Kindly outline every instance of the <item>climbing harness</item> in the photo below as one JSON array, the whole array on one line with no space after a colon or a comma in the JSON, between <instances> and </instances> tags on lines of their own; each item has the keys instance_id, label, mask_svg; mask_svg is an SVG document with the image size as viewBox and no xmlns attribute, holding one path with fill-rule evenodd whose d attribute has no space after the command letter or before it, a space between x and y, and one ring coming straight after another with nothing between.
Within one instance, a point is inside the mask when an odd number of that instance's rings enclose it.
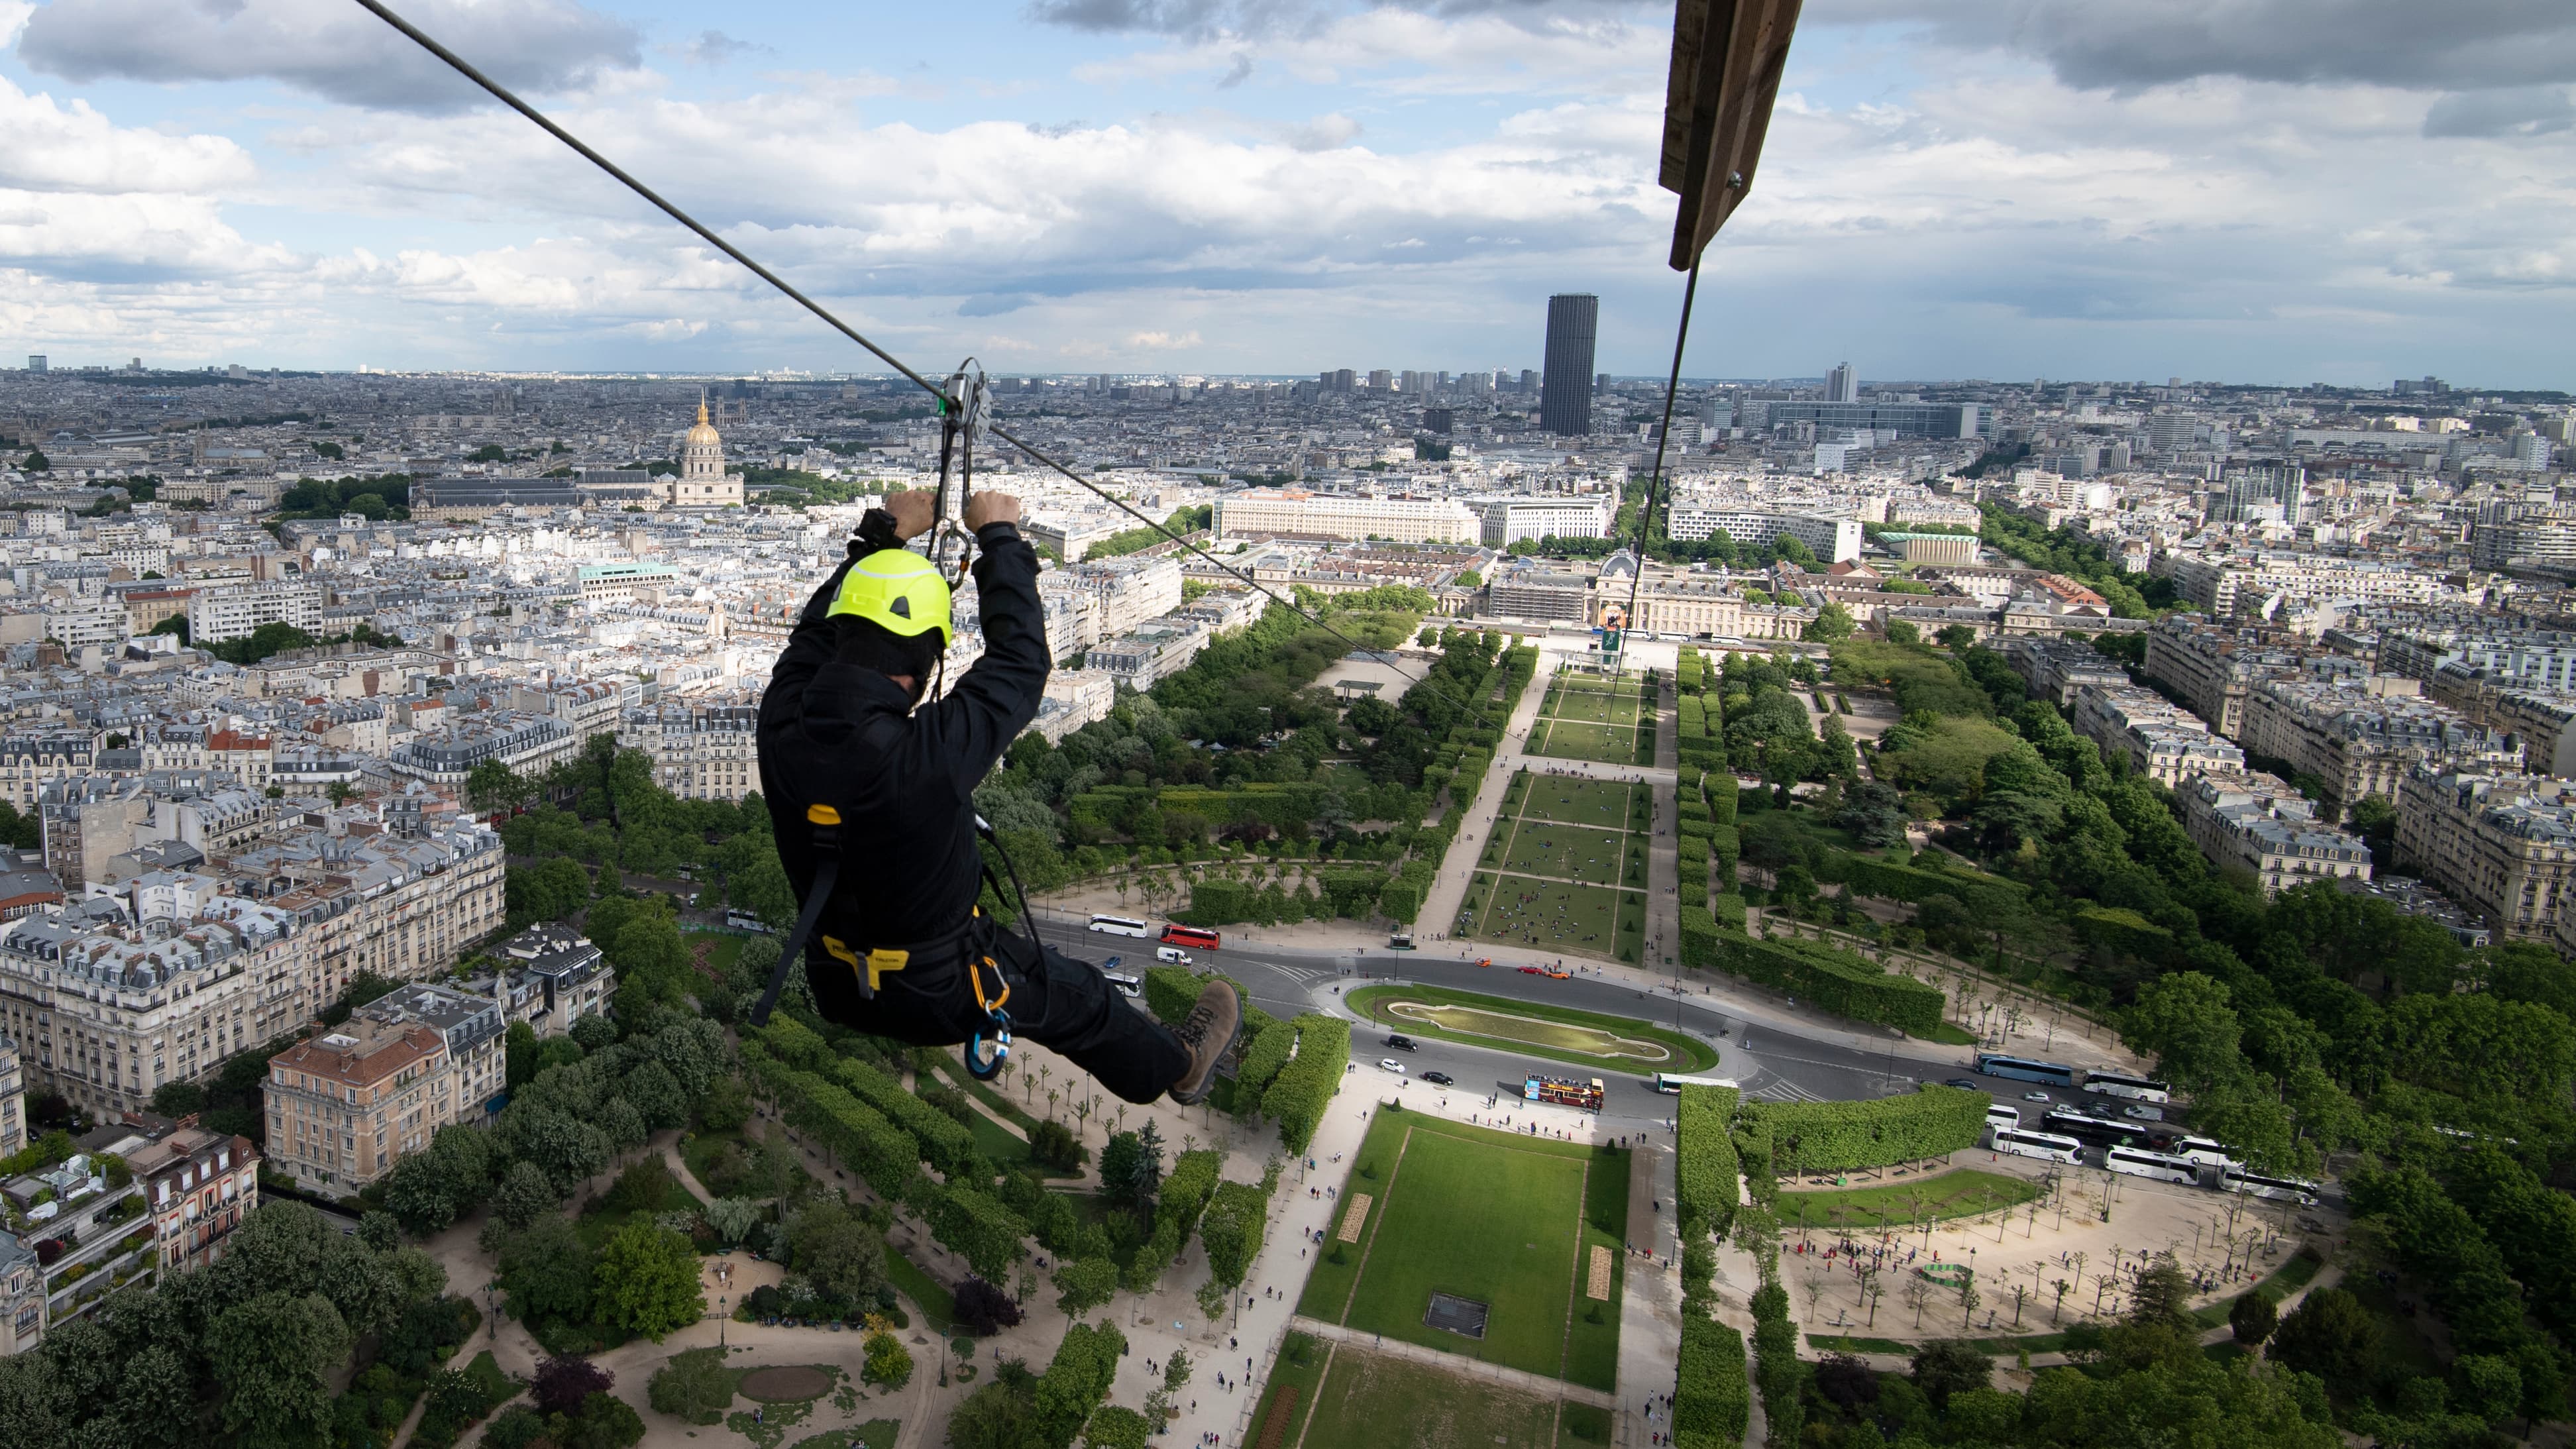
<instances>
[{"instance_id":1,"label":"climbing harness","mask_svg":"<svg viewBox=\"0 0 2576 1449\"><path fill-rule=\"evenodd\" d=\"M765 1027L789 976L835 887L840 864L839 841L840 816L834 807L818 803L809 806L804 815L812 827L816 864L811 888L765 988L749 1019L754 1027ZM863 997L873 997L873 972L859 984Z\"/></svg>"}]
</instances>

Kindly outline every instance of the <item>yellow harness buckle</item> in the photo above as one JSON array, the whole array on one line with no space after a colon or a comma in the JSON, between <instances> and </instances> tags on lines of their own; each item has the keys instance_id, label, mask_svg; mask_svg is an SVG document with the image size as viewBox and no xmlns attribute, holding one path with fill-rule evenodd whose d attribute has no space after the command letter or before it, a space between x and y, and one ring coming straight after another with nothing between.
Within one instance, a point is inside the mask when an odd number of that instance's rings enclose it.
<instances>
[{"instance_id":1,"label":"yellow harness buckle","mask_svg":"<svg viewBox=\"0 0 2576 1449\"><path fill-rule=\"evenodd\" d=\"M828 954L850 965L855 973L864 967L870 992L880 989L882 976L887 973L903 970L908 963L908 951L874 947L863 960L847 945L834 937L826 936L823 941Z\"/></svg>"}]
</instances>

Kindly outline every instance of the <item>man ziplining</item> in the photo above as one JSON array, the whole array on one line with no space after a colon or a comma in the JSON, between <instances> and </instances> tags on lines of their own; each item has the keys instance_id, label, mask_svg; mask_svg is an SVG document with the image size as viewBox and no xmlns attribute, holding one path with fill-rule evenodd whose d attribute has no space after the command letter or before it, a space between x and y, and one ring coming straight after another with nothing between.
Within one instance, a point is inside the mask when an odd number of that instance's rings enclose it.
<instances>
[{"instance_id":1,"label":"man ziplining","mask_svg":"<svg viewBox=\"0 0 2576 1449\"><path fill-rule=\"evenodd\" d=\"M981 1075L999 1062L977 1053L1021 1034L1066 1057L1126 1101L1203 1101L1242 1027L1242 1000L1231 982L1212 980L1178 1029L1167 1028L1127 1005L1096 969L1034 939L1001 931L976 905L984 871L971 793L1036 714L1051 661L1036 584L1038 556L1017 530L1017 499L986 490L966 500L963 523L974 536L984 653L943 699L921 701L953 635L950 586L929 561L903 545L933 527L935 504L928 492L901 493L867 513L843 563L811 597L775 667L758 716L759 769L782 865L804 908L788 952L800 951L819 1014L841 1026L918 1045L970 1044L969 1063ZM783 956L755 1019L764 1019L793 959Z\"/></svg>"}]
</instances>

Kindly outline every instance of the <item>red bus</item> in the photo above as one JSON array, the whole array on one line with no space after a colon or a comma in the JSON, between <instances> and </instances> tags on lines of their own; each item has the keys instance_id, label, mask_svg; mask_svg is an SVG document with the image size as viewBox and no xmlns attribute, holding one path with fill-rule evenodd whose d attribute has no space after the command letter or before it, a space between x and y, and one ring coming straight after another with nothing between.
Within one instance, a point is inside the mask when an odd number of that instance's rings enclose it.
<instances>
[{"instance_id":1,"label":"red bus","mask_svg":"<svg viewBox=\"0 0 2576 1449\"><path fill-rule=\"evenodd\" d=\"M1166 944L1210 950L1220 949L1222 940L1216 931L1177 924L1167 924L1159 939Z\"/></svg>"}]
</instances>

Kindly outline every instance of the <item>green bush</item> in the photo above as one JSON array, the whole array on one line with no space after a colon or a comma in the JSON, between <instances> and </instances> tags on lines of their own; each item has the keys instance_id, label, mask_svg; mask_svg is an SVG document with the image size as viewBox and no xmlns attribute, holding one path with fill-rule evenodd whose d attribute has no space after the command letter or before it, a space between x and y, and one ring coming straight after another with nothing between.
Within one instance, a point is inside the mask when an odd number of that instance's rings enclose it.
<instances>
[{"instance_id":1,"label":"green bush","mask_svg":"<svg viewBox=\"0 0 2576 1449\"><path fill-rule=\"evenodd\" d=\"M1732 882L1735 878L1735 871L1741 857L1741 842L1737 826L1720 824L1716 827L1709 844L1712 863L1722 882Z\"/></svg>"},{"instance_id":2,"label":"green bush","mask_svg":"<svg viewBox=\"0 0 2576 1449\"><path fill-rule=\"evenodd\" d=\"M1777 1171L1829 1172L1885 1166L1940 1157L1973 1145L1982 1133L1989 1097L1981 1091L1926 1084L1913 1093L1874 1100L1807 1103L1745 1103L1743 1114L1768 1132Z\"/></svg>"},{"instance_id":3,"label":"green bush","mask_svg":"<svg viewBox=\"0 0 2576 1449\"><path fill-rule=\"evenodd\" d=\"M1349 1022L1316 1014L1305 1014L1294 1019L1302 1036L1297 1055L1279 1073L1262 1097L1262 1112L1279 1125L1283 1145L1292 1154L1304 1153L1333 1094L1338 1090L1350 1058Z\"/></svg>"},{"instance_id":4,"label":"green bush","mask_svg":"<svg viewBox=\"0 0 2576 1449\"><path fill-rule=\"evenodd\" d=\"M1800 996L1829 1011L1858 1020L1887 1024L1918 1035L1927 1035L1941 1024L1945 998L1937 988L1908 977L1892 975L1855 953L1795 940L1769 940L1720 932L1717 941L1716 964L1731 973Z\"/></svg>"},{"instance_id":5,"label":"green bush","mask_svg":"<svg viewBox=\"0 0 2576 1449\"><path fill-rule=\"evenodd\" d=\"M1713 898L1712 913L1719 930L1739 933L1747 932L1749 919L1747 902L1742 895L1731 892L1721 892Z\"/></svg>"},{"instance_id":6,"label":"green bush","mask_svg":"<svg viewBox=\"0 0 2576 1449\"><path fill-rule=\"evenodd\" d=\"M1679 959L1683 965L1699 969L1718 965L1718 925L1707 908L1686 902L1679 907Z\"/></svg>"},{"instance_id":7,"label":"green bush","mask_svg":"<svg viewBox=\"0 0 2576 1449\"><path fill-rule=\"evenodd\" d=\"M1676 1194L1680 1219L1705 1221L1709 1231L1723 1236L1730 1228L1738 1200L1738 1158L1732 1142L1732 1125L1741 1100L1739 1091L1731 1088L1684 1086L1677 1111Z\"/></svg>"},{"instance_id":8,"label":"green bush","mask_svg":"<svg viewBox=\"0 0 2576 1449\"><path fill-rule=\"evenodd\" d=\"M1932 870L1862 855L1851 855L1838 862L1840 874L1853 893L1915 903L1941 893L1954 897L1976 918L2014 915L2024 908L2027 891L2021 884L2004 878L1962 871Z\"/></svg>"},{"instance_id":9,"label":"green bush","mask_svg":"<svg viewBox=\"0 0 2576 1449\"><path fill-rule=\"evenodd\" d=\"M971 1130L902 1087L898 1080L869 1065L845 1058L836 1064L832 1075L851 1092L914 1139L918 1156L949 1177L964 1176L978 1153Z\"/></svg>"},{"instance_id":10,"label":"green bush","mask_svg":"<svg viewBox=\"0 0 2576 1449\"><path fill-rule=\"evenodd\" d=\"M1257 1094L1264 1090L1287 1063L1298 1032L1293 1023L1274 1021L1251 1040L1243 1053L1236 1077L1237 1100L1245 1099L1243 1094Z\"/></svg>"},{"instance_id":11,"label":"green bush","mask_svg":"<svg viewBox=\"0 0 2576 1449\"><path fill-rule=\"evenodd\" d=\"M1683 1319L1672 1420L1676 1449L1709 1449L1742 1444L1749 1420L1750 1395L1743 1338L1734 1328L1693 1313Z\"/></svg>"}]
</instances>

